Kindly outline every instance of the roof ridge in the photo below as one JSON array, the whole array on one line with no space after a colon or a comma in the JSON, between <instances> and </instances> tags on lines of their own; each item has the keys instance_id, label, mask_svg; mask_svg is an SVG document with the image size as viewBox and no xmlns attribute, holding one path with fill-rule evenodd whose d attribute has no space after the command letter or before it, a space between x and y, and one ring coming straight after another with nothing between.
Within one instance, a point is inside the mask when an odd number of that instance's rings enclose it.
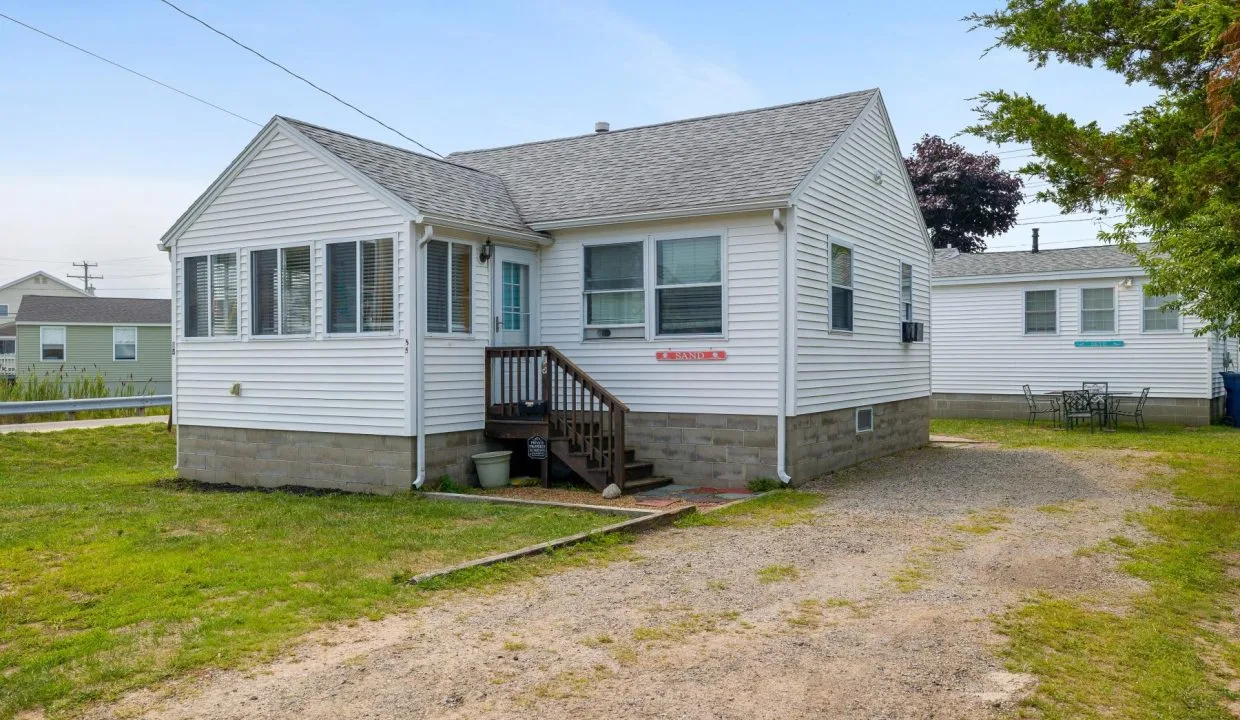
<instances>
[{"instance_id":1,"label":"roof ridge","mask_svg":"<svg viewBox=\"0 0 1240 720\"><path fill-rule=\"evenodd\" d=\"M500 179L494 174L474 167L450 161L445 158L438 158L386 142L372 139L283 115L275 115L276 118L292 124L305 126L360 141L389 148L404 153L435 162Z\"/></svg>"},{"instance_id":2,"label":"roof ridge","mask_svg":"<svg viewBox=\"0 0 1240 720\"><path fill-rule=\"evenodd\" d=\"M1117 245L1111 244L1091 245L1040 249L1036 254L1046 254L1078 250L1115 250L1121 252L1126 252ZM948 260L960 257L976 257L1015 254L1035 254L1030 248L1021 250L1011 250L985 251L977 253L960 252L956 255L943 259ZM1138 245L1146 245L1149 243L1138 243ZM937 248L942 250L945 248Z\"/></svg>"},{"instance_id":3,"label":"roof ridge","mask_svg":"<svg viewBox=\"0 0 1240 720\"><path fill-rule=\"evenodd\" d=\"M675 125L749 114L841 99L846 97L878 93L880 88L874 87L863 90L854 91L823 97L762 107L693 117L640 125L602 132L597 132L484 148L449 153L448 157L464 156L482 153L595 137L604 137L632 131Z\"/></svg>"}]
</instances>

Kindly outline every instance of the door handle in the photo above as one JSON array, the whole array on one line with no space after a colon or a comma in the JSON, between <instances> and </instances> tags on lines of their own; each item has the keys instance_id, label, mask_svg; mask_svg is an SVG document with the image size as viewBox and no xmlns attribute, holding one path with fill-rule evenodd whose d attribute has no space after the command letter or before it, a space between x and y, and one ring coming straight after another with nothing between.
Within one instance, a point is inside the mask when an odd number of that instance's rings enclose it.
<instances>
[{"instance_id":1,"label":"door handle","mask_svg":"<svg viewBox=\"0 0 1240 720\"><path fill-rule=\"evenodd\" d=\"M499 334L501 326L501 320L500 316L494 316L494 332Z\"/></svg>"}]
</instances>

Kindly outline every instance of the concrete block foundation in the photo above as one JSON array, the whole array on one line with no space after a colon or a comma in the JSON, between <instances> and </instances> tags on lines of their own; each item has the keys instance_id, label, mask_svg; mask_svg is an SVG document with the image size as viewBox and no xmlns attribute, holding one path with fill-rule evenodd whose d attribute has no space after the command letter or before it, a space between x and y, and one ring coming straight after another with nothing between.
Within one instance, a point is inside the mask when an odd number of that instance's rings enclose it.
<instances>
[{"instance_id":1,"label":"concrete block foundation","mask_svg":"<svg viewBox=\"0 0 1240 720\"><path fill-rule=\"evenodd\" d=\"M873 407L872 431L856 432L856 407L795 416L787 419L788 468L795 482L799 483L871 459L924 445L929 441L930 402L928 396L912 399L859 407Z\"/></svg>"},{"instance_id":2,"label":"concrete block foundation","mask_svg":"<svg viewBox=\"0 0 1240 720\"><path fill-rule=\"evenodd\" d=\"M776 416L714 414L630 412L627 416L625 431L627 447L635 450L638 459L653 463L655 474L673 478L677 483L717 487L744 487L748 481L761 477L775 477L777 465Z\"/></svg>"},{"instance_id":3,"label":"concrete block foundation","mask_svg":"<svg viewBox=\"0 0 1240 720\"><path fill-rule=\"evenodd\" d=\"M932 397L932 416L936 418L980 419L1028 419L1028 406L1024 395L993 394L936 393ZM1218 402L1201 398L1151 398L1147 402L1143 411L1146 422L1191 426L1207 425L1220 416L1221 406ZM1049 421L1049 415L1038 416L1042 421Z\"/></svg>"}]
</instances>

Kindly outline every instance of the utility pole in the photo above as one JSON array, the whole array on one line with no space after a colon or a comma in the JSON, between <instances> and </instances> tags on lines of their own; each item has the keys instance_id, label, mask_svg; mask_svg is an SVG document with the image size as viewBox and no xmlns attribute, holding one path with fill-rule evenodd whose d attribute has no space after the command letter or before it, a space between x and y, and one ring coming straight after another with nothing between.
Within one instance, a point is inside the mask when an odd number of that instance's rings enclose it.
<instances>
[{"instance_id":1,"label":"utility pole","mask_svg":"<svg viewBox=\"0 0 1240 720\"><path fill-rule=\"evenodd\" d=\"M85 260L80 263L72 263L73 267L82 267L82 274L78 275L70 274L66 276L72 279L81 279L83 282L84 290L88 293L93 293L94 289L91 283L91 279L105 279L100 275L91 275L91 269L97 267L98 263L91 263Z\"/></svg>"}]
</instances>

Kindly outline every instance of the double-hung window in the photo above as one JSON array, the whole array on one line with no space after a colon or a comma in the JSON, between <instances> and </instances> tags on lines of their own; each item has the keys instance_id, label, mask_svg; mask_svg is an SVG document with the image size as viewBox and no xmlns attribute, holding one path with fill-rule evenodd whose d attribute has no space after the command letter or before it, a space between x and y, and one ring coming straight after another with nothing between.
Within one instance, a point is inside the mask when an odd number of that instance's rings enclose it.
<instances>
[{"instance_id":1,"label":"double-hung window","mask_svg":"<svg viewBox=\"0 0 1240 720\"><path fill-rule=\"evenodd\" d=\"M466 243L432 240L427 243L426 254L427 331L433 333L452 333L469 334L472 330L472 246Z\"/></svg>"},{"instance_id":2,"label":"double-hung window","mask_svg":"<svg viewBox=\"0 0 1240 720\"><path fill-rule=\"evenodd\" d=\"M1057 325L1058 311L1058 301L1057 290L1053 289L1045 290L1029 290L1024 292L1024 334L1028 335L1045 334L1055 334L1059 331Z\"/></svg>"},{"instance_id":3,"label":"double-hung window","mask_svg":"<svg viewBox=\"0 0 1240 720\"><path fill-rule=\"evenodd\" d=\"M137 361L137 327L113 327L113 361Z\"/></svg>"},{"instance_id":4,"label":"double-hung window","mask_svg":"<svg viewBox=\"0 0 1240 720\"><path fill-rule=\"evenodd\" d=\"M656 335L708 334L723 334L722 240L720 236L656 240Z\"/></svg>"},{"instance_id":5,"label":"double-hung window","mask_svg":"<svg viewBox=\"0 0 1240 720\"><path fill-rule=\"evenodd\" d=\"M854 323L853 260L853 250L849 247L833 243L830 246L830 306L831 330L852 331Z\"/></svg>"},{"instance_id":6,"label":"double-hung window","mask_svg":"<svg viewBox=\"0 0 1240 720\"><path fill-rule=\"evenodd\" d=\"M1103 288L1082 288L1081 293L1081 306L1080 329L1081 333L1114 333L1116 329L1116 315L1115 290L1112 286Z\"/></svg>"},{"instance_id":7,"label":"double-hung window","mask_svg":"<svg viewBox=\"0 0 1240 720\"><path fill-rule=\"evenodd\" d=\"M391 237L381 239L331 243L326 246L327 266L327 333L391 332L394 328L394 245Z\"/></svg>"},{"instance_id":8,"label":"double-hung window","mask_svg":"<svg viewBox=\"0 0 1240 720\"><path fill-rule=\"evenodd\" d=\"M911 265L906 263L901 263L900 291L901 305L901 317L904 322L912 322L914 318L913 275L913 269Z\"/></svg>"},{"instance_id":9,"label":"double-hung window","mask_svg":"<svg viewBox=\"0 0 1240 720\"><path fill-rule=\"evenodd\" d=\"M1143 332L1155 332L1176 331L1180 330L1180 318L1179 313L1176 309L1163 307L1168 303L1177 301L1179 296L1173 295L1167 296L1153 295L1143 290L1143 297L1142 326Z\"/></svg>"},{"instance_id":10,"label":"double-hung window","mask_svg":"<svg viewBox=\"0 0 1240 720\"><path fill-rule=\"evenodd\" d=\"M184 307L183 336L188 337L203 337L237 335L238 330L238 291L237 256L233 253L187 257L184 260Z\"/></svg>"},{"instance_id":11,"label":"double-hung window","mask_svg":"<svg viewBox=\"0 0 1240 720\"><path fill-rule=\"evenodd\" d=\"M646 313L644 273L644 242L629 242L586 246L584 250L584 286L585 324L587 338L614 337L644 338Z\"/></svg>"},{"instance_id":12,"label":"double-hung window","mask_svg":"<svg viewBox=\"0 0 1240 720\"><path fill-rule=\"evenodd\" d=\"M7 316L9 313L9 308L7 304L0 304L0 318Z\"/></svg>"},{"instance_id":13,"label":"double-hung window","mask_svg":"<svg viewBox=\"0 0 1240 720\"><path fill-rule=\"evenodd\" d=\"M66 328L62 326L41 326L40 331L40 359L44 362L63 362L66 358Z\"/></svg>"},{"instance_id":14,"label":"double-hung window","mask_svg":"<svg viewBox=\"0 0 1240 720\"><path fill-rule=\"evenodd\" d=\"M250 258L252 334L257 336L274 335L308 335L312 328L311 298L312 294L311 253L309 245L252 251Z\"/></svg>"}]
</instances>

